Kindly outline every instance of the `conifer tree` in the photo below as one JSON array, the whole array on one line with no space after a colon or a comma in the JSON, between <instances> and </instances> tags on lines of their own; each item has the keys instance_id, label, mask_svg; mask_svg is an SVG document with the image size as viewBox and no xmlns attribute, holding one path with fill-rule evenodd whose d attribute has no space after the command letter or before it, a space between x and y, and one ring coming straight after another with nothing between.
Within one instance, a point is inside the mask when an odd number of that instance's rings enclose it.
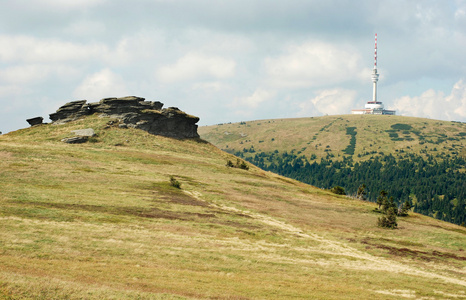
<instances>
[{"instance_id":1,"label":"conifer tree","mask_svg":"<svg viewBox=\"0 0 466 300\"><path fill-rule=\"evenodd\" d=\"M361 200L365 200L366 198L366 194L367 194L366 190L366 186L367 185L364 184L360 185L357 191L357 198Z\"/></svg>"},{"instance_id":2,"label":"conifer tree","mask_svg":"<svg viewBox=\"0 0 466 300\"><path fill-rule=\"evenodd\" d=\"M401 206L398 212L398 215L401 216L407 216L410 209L411 209L411 205L407 199Z\"/></svg>"},{"instance_id":3,"label":"conifer tree","mask_svg":"<svg viewBox=\"0 0 466 300\"><path fill-rule=\"evenodd\" d=\"M388 228L394 229L397 228L396 211L394 207L390 207L387 211L386 215L382 216L383 217L378 218L378 225L379 227Z\"/></svg>"},{"instance_id":4,"label":"conifer tree","mask_svg":"<svg viewBox=\"0 0 466 300\"><path fill-rule=\"evenodd\" d=\"M385 200L388 193L384 190L381 190L380 193L379 197L377 199L378 208L380 209L383 204L384 204L384 200Z\"/></svg>"}]
</instances>

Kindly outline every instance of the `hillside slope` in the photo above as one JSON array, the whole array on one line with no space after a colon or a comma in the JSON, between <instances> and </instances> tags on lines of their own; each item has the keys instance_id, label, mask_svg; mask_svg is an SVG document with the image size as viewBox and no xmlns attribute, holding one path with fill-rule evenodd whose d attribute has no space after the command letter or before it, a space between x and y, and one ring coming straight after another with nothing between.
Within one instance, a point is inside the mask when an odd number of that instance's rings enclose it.
<instances>
[{"instance_id":1,"label":"hillside slope","mask_svg":"<svg viewBox=\"0 0 466 300\"><path fill-rule=\"evenodd\" d=\"M466 134L466 123L442 121L396 116L358 115L346 115L311 118L255 121L204 127L200 129L200 135L222 149L245 159L266 170L326 189L341 185L347 194L354 195L362 185L366 185L367 197L370 201L375 201L383 189L395 198L395 203L399 206L407 201L417 212L457 224L466 224Z\"/></svg>"},{"instance_id":2,"label":"hillside slope","mask_svg":"<svg viewBox=\"0 0 466 300\"><path fill-rule=\"evenodd\" d=\"M0 298L9 299L109 299L304 299L308 298L335 299L466 298L466 229L413 213L399 220L399 230L385 230L375 226L378 217L373 204L331 194L296 181L263 171L251 165L249 170L227 167L226 162L236 158L203 141L189 140L183 141L152 135L136 129L121 129L104 119L93 116L62 125L42 125L0 136ZM92 127L98 135L85 144L66 144L59 141L71 135L70 131ZM170 185L170 176L181 183L181 190Z\"/></svg>"},{"instance_id":3,"label":"hillside slope","mask_svg":"<svg viewBox=\"0 0 466 300\"><path fill-rule=\"evenodd\" d=\"M256 152L272 152L276 150L280 152L293 152L309 157L315 154L317 159L330 157L334 160L341 160L346 156L351 156L354 161L363 161L378 156L391 153L395 155L399 153L408 152L422 155L431 154L439 158L454 156L466 157L466 123L442 121L410 117L396 116L362 115L341 115L309 118L264 120L200 127L199 132L202 137L222 149L233 151L249 150L252 146ZM354 146L351 145L351 140L354 135Z\"/></svg>"}]
</instances>

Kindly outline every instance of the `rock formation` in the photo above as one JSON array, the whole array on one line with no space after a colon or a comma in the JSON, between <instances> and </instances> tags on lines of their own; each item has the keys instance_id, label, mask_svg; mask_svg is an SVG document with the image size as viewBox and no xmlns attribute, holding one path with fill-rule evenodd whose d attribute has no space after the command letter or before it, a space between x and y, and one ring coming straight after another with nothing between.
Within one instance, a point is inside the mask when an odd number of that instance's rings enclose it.
<instances>
[{"instance_id":1,"label":"rock formation","mask_svg":"<svg viewBox=\"0 0 466 300\"><path fill-rule=\"evenodd\" d=\"M61 141L65 143L72 144L79 144L84 143L88 141L89 137L85 136L73 136L75 137L65 138L61 140Z\"/></svg>"},{"instance_id":2,"label":"rock formation","mask_svg":"<svg viewBox=\"0 0 466 300\"><path fill-rule=\"evenodd\" d=\"M144 130L152 134L183 139L184 138L198 138L197 127L198 117L189 115L174 107L162 109L163 104L157 101L152 102L140 97L129 96L120 98L105 98L96 103L89 103L85 100L81 100L70 102L62 106L54 113L50 114L50 118L54 124L64 123L75 120L83 116L89 115L97 113L107 117L119 119L128 127L136 128Z\"/></svg>"},{"instance_id":3,"label":"rock formation","mask_svg":"<svg viewBox=\"0 0 466 300\"><path fill-rule=\"evenodd\" d=\"M88 129L83 129L71 131L76 135L74 137L66 138L65 138L60 141L67 143L73 144L80 143L84 143L88 141L90 137L96 136L95 135L95 133L93 129L91 128L86 128Z\"/></svg>"},{"instance_id":4,"label":"rock formation","mask_svg":"<svg viewBox=\"0 0 466 300\"><path fill-rule=\"evenodd\" d=\"M31 126L43 124L43 118L41 117L33 117L35 118L31 118L26 120Z\"/></svg>"},{"instance_id":5,"label":"rock formation","mask_svg":"<svg viewBox=\"0 0 466 300\"><path fill-rule=\"evenodd\" d=\"M92 137L96 135L93 129L91 128L86 128L88 129L83 129L71 131L77 136L81 136Z\"/></svg>"}]
</instances>

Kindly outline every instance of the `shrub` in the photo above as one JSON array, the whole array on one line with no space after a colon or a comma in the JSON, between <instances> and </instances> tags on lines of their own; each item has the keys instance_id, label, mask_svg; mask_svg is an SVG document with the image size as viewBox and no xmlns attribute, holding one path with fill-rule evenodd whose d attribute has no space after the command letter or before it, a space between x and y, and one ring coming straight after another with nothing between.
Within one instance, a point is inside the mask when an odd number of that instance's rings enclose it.
<instances>
[{"instance_id":1,"label":"shrub","mask_svg":"<svg viewBox=\"0 0 466 300\"><path fill-rule=\"evenodd\" d=\"M345 190L343 187L340 186L336 186L329 190L333 193L339 195L346 195Z\"/></svg>"},{"instance_id":2,"label":"shrub","mask_svg":"<svg viewBox=\"0 0 466 300\"><path fill-rule=\"evenodd\" d=\"M238 158L236 162L236 164L232 164L234 163L230 160L227 161L226 165L227 167L238 168L246 170L249 170L249 167L245 161L241 160Z\"/></svg>"},{"instance_id":3,"label":"shrub","mask_svg":"<svg viewBox=\"0 0 466 300\"><path fill-rule=\"evenodd\" d=\"M246 162L239 159L237 159L236 167L241 169L248 170L249 170L249 166L246 163Z\"/></svg>"},{"instance_id":4,"label":"shrub","mask_svg":"<svg viewBox=\"0 0 466 300\"><path fill-rule=\"evenodd\" d=\"M181 183L177 180L176 179L174 176L170 176L170 185L173 187L180 189L181 187Z\"/></svg>"}]
</instances>

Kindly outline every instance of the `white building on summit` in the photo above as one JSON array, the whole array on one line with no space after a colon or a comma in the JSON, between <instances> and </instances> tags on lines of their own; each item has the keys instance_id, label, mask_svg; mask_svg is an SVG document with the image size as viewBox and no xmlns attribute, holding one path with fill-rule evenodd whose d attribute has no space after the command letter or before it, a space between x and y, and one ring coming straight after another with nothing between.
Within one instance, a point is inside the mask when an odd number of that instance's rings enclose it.
<instances>
[{"instance_id":1,"label":"white building on summit","mask_svg":"<svg viewBox=\"0 0 466 300\"><path fill-rule=\"evenodd\" d=\"M379 75L377 72L377 34L375 34L375 47L374 62L374 66L371 78L373 83L373 100L367 102L364 109L353 109L351 114L368 114L389 115L395 115L396 111L392 110L388 110L384 109L382 102L377 101L377 83Z\"/></svg>"}]
</instances>

